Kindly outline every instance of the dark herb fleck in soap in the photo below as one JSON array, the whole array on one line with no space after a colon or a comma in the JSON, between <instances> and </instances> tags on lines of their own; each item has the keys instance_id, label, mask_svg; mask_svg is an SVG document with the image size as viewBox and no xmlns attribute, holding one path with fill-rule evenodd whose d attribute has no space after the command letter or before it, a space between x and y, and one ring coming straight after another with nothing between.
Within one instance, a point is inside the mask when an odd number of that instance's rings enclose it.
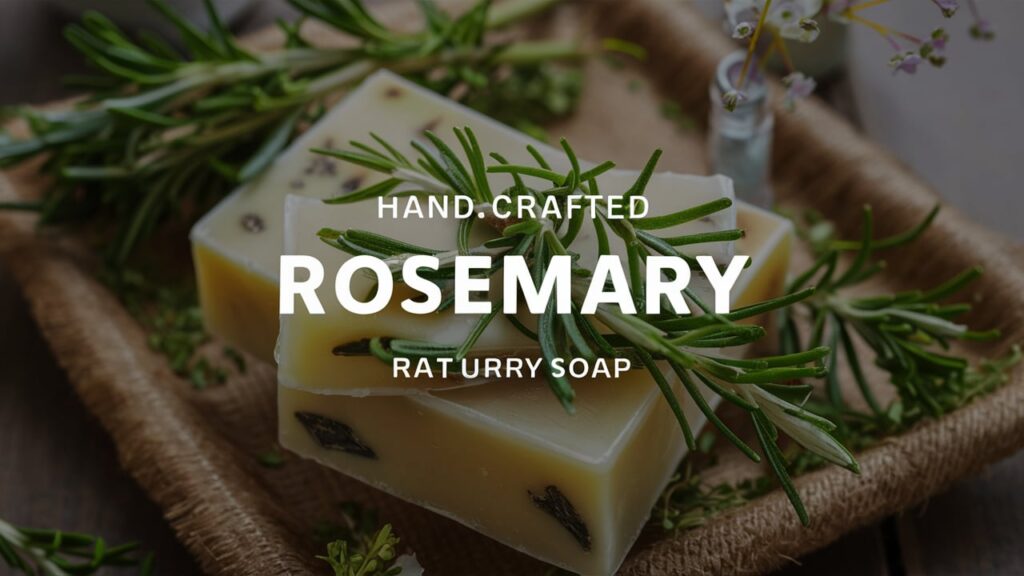
<instances>
[{"instance_id":1,"label":"dark herb fleck in soap","mask_svg":"<svg viewBox=\"0 0 1024 576\"><path fill-rule=\"evenodd\" d=\"M420 131L421 133L432 132L436 130L441 123L442 119L441 117L436 117L425 124L421 127Z\"/></svg>"},{"instance_id":2,"label":"dark herb fleck in soap","mask_svg":"<svg viewBox=\"0 0 1024 576\"><path fill-rule=\"evenodd\" d=\"M354 176L344 181L342 185L342 192L353 192L359 189L361 185L363 180L363 176Z\"/></svg>"},{"instance_id":3,"label":"dark herb fleck in soap","mask_svg":"<svg viewBox=\"0 0 1024 576\"><path fill-rule=\"evenodd\" d=\"M530 491L528 493L533 503L539 508L554 517L564 528L568 530L585 551L591 551L592 542L589 530L577 511L565 495L554 484L546 487L543 497L539 496Z\"/></svg>"},{"instance_id":4,"label":"dark herb fleck in soap","mask_svg":"<svg viewBox=\"0 0 1024 576\"><path fill-rule=\"evenodd\" d=\"M352 428L341 422L324 416L308 412L296 412L295 416L320 446L326 449L340 451L372 459L377 459L376 453L356 435Z\"/></svg>"},{"instance_id":5,"label":"dark herb fleck in soap","mask_svg":"<svg viewBox=\"0 0 1024 576\"><path fill-rule=\"evenodd\" d=\"M335 346L332 350L332 354L336 356L364 356L371 353L371 339L366 338ZM391 338L382 339L382 342L385 347Z\"/></svg>"},{"instance_id":6,"label":"dark herb fleck in soap","mask_svg":"<svg viewBox=\"0 0 1024 576\"><path fill-rule=\"evenodd\" d=\"M311 157L309 162L303 174L315 176L335 176L337 173L337 163L332 159L322 155L316 154ZM328 138L323 141L322 148L329 149L334 148L334 138Z\"/></svg>"},{"instance_id":7,"label":"dark herb fleck in soap","mask_svg":"<svg viewBox=\"0 0 1024 576\"><path fill-rule=\"evenodd\" d=\"M241 224L244 230L251 233L257 233L262 232L265 228L265 222L259 215L252 213L246 213L241 220Z\"/></svg>"},{"instance_id":8,"label":"dark herb fleck in soap","mask_svg":"<svg viewBox=\"0 0 1024 576\"><path fill-rule=\"evenodd\" d=\"M337 165L332 159L319 155L310 159L310 161L306 168L304 173L307 175L318 176L335 176L337 172Z\"/></svg>"}]
</instances>

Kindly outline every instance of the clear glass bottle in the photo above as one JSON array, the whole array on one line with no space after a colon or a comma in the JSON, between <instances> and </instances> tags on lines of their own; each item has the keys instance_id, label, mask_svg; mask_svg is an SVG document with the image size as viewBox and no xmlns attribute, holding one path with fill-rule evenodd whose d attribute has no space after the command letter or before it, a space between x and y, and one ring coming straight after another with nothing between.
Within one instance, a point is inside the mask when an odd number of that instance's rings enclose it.
<instances>
[{"instance_id":1,"label":"clear glass bottle","mask_svg":"<svg viewBox=\"0 0 1024 576\"><path fill-rule=\"evenodd\" d=\"M749 75L742 90L746 98L739 102L733 111L726 110L722 100L722 95L733 89L741 71L746 52L740 51L729 54L720 61L710 89L711 106L709 129L709 153L711 164L711 172L728 176L733 180L736 198L769 210L773 205L773 196L770 180L770 166L773 129L773 116L768 103L768 95L763 76L754 71Z\"/></svg>"}]
</instances>

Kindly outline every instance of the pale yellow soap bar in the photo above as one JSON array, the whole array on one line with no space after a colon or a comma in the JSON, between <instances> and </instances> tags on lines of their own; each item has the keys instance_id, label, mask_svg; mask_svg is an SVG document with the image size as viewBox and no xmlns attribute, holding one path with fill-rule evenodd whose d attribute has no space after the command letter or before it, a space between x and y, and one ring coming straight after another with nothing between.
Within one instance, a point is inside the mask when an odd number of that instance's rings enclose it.
<instances>
[{"instance_id":1,"label":"pale yellow soap bar","mask_svg":"<svg viewBox=\"0 0 1024 576\"><path fill-rule=\"evenodd\" d=\"M370 133L375 132L411 157L415 154L408 143L429 129L458 150L452 128L471 127L485 152L497 152L516 164L536 164L525 148L532 143L558 171L569 167L562 151L543 145L516 131L383 70L368 79L289 148L259 178L229 196L194 227L191 236L199 293L206 327L215 336L271 362L279 328L277 288L280 255L284 244L284 202L288 193L322 199L342 195L380 180L382 176L369 170L309 152L314 147L348 149L350 140L370 142ZM727 178L657 174L647 188L652 200L652 213L664 213L722 197L732 198L731 182ZM736 228L735 210L729 209L671 231L674 235ZM725 242L680 247L685 252L707 254L726 261L732 254L732 244ZM603 193L623 192L636 173L618 172L603 176L611 188ZM334 227L362 227L363 221L344 218L345 210L356 211L351 205L323 209L342 216L332 220ZM508 175L494 174L490 179L495 191L502 191L511 181ZM494 334L495 341L502 341L504 335Z\"/></svg>"},{"instance_id":2,"label":"pale yellow soap bar","mask_svg":"<svg viewBox=\"0 0 1024 576\"><path fill-rule=\"evenodd\" d=\"M563 410L544 381L512 381L413 396L361 398L313 393L292 387L287 375L281 375L279 390L279 434L283 446L411 502L425 506L523 552L580 574L610 575L615 572L647 520L652 507L686 449L678 424L647 372L634 370L622 378L575 382L577 412L572 417ZM736 247L753 260L733 294L735 308L782 294L793 234L789 222L770 213L741 205L737 218L748 234ZM684 393L678 394L692 429L698 432L705 419ZM705 390L705 397L715 407L719 398Z\"/></svg>"},{"instance_id":3,"label":"pale yellow soap bar","mask_svg":"<svg viewBox=\"0 0 1024 576\"><path fill-rule=\"evenodd\" d=\"M685 445L676 421L646 372L634 371L619 380L598 380L577 384L577 415L567 415L544 381L510 381L437 393L437 396L373 397L325 396L281 386L278 395L280 445L404 499L433 510L534 557L582 574L613 574L643 525L656 497L682 455ZM685 411L690 424L699 428L705 420L692 403L685 403Z\"/></svg>"}]
</instances>

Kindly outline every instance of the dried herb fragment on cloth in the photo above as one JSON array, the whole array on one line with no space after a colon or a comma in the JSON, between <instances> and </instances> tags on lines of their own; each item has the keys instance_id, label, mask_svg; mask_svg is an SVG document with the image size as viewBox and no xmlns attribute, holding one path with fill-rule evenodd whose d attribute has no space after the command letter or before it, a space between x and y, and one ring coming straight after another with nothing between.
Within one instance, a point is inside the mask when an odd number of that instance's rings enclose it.
<instances>
[{"instance_id":1,"label":"dried herb fragment on cloth","mask_svg":"<svg viewBox=\"0 0 1024 576\"><path fill-rule=\"evenodd\" d=\"M188 379L196 389L203 389L211 385L225 382L232 368L237 373L244 373L246 369L244 357L231 347L222 347L220 356L199 350L211 340L204 328L193 279L169 284L155 282L142 273L134 270L122 270L118 272L109 271L105 274L104 281L118 297L130 314L138 321L145 331L150 348L166 357L170 368L178 376Z\"/></svg>"},{"instance_id":2,"label":"dried herb fragment on cloth","mask_svg":"<svg viewBox=\"0 0 1024 576\"><path fill-rule=\"evenodd\" d=\"M400 540L393 532L390 523L377 528L377 520L374 511L364 508L358 504L349 502L341 505L342 524L322 527L317 531L319 540L327 540L327 556L316 556L329 564L337 576L422 576L423 570L412 554L398 554L398 545Z\"/></svg>"},{"instance_id":3,"label":"dried herb fragment on cloth","mask_svg":"<svg viewBox=\"0 0 1024 576\"><path fill-rule=\"evenodd\" d=\"M350 547L350 542L343 540L331 542L327 547L327 556L317 556L330 564L336 576L393 576L402 572L402 568L392 566L392 561L396 558L395 547L400 540L391 533L391 524L385 524L377 533L367 539L366 543Z\"/></svg>"},{"instance_id":4,"label":"dried herb fragment on cloth","mask_svg":"<svg viewBox=\"0 0 1024 576\"><path fill-rule=\"evenodd\" d=\"M714 450L717 438L713 432L705 431L698 440L698 450L687 455L665 489L652 510L650 521L659 525L667 531L682 531L701 526L717 514L744 504L770 491L775 485L770 476L761 476L736 482L721 482L713 485L704 480L703 473L719 462Z\"/></svg>"}]
</instances>

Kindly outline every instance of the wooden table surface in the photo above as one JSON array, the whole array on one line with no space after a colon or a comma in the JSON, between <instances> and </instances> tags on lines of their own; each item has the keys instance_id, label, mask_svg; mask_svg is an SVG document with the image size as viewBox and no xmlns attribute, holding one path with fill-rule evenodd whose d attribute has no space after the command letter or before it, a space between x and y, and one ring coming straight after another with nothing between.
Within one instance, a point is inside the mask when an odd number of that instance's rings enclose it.
<instances>
[{"instance_id":1,"label":"wooden table surface","mask_svg":"<svg viewBox=\"0 0 1024 576\"><path fill-rule=\"evenodd\" d=\"M39 334L10 276L0 267L0 391L0 517L19 525L77 530L100 534L109 542L138 541L158 555L158 574L195 574L199 571L164 521L159 510L119 466L114 447L97 422L86 412ZM1024 574L1024 451L916 509L850 535L826 549L798 561L780 573L792 576L826 574L842 575L931 576L988 574L1001 576ZM41 102L62 95L59 76L77 69L78 58L61 43L55 42L61 22L35 0L0 0L0 87L0 105L27 102ZM256 28L286 10L279 0L267 0L241 24Z\"/></svg>"}]
</instances>

